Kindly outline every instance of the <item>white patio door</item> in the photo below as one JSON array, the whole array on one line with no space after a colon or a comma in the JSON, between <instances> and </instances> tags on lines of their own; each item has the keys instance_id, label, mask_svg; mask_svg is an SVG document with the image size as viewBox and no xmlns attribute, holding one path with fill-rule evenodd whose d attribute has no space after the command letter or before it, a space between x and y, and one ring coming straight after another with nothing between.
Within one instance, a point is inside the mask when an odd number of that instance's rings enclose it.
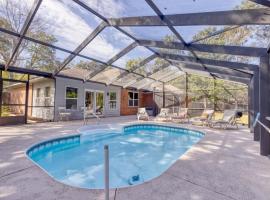
<instances>
[{"instance_id":1,"label":"white patio door","mask_svg":"<svg viewBox=\"0 0 270 200\"><path fill-rule=\"evenodd\" d=\"M85 106L86 110L90 111L94 113L95 109L95 93L92 91L85 91Z\"/></svg>"},{"instance_id":2,"label":"white patio door","mask_svg":"<svg viewBox=\"0 0 270 200\"><path fill-rule=\"evenodd\" d=\"M104 106L104 93L102 92L96 92L96 114L101 114L99 115L103 114Z\"/></svg>"},{"instance_id":3,"label":"white patio door","mask_svg":"<svg viewBox=\"0 0 270 200\"><path fill-rule=\"evenodd\" d=\"M85 108L89 111L93 113L101 115L102 113L103 115L104 107L104 93L100 91L96 91L86 90L85 93Z\"/></svg>"}]
</instances>

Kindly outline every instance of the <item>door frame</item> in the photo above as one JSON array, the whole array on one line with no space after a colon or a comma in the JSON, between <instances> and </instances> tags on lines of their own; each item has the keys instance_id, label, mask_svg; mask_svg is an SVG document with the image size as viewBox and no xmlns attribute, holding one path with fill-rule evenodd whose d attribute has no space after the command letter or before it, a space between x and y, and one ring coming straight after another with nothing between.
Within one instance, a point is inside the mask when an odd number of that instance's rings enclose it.
<instances>
[{"instance_id":1,"label":"door frame","mask_svg":"<svg viewBox=\"0 0 270 200\"><path fill-rule=\"evenodd\" d=\"M101 90L87 89L85 87L84 92L84 106L85 108L86 98L86 92L92 92L94 93L94 97L93 110L95 114L96 112L96 93L102 93L103 95L103 111L104 113L105 105L105 91Z\"/></svg>"}]
</instances>

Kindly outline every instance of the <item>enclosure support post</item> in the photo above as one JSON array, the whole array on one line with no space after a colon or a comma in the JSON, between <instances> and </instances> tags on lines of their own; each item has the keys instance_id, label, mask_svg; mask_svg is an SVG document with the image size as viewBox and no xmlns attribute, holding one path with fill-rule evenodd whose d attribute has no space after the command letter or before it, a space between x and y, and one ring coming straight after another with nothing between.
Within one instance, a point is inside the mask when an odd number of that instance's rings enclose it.
<instances>
[{"instance_id":1,"label":"enclosure support post","mask_svg":"<svg viewBox=\"0 0 270 200\"><path fill-rule=\"evenodd\" d=\"M153 91L153 101L155 106L154 107L154 111L153 116L156 116L157 114L158 107L156 103L155 97L156 93L155 92L156 88L154 86Z\"/></svg>"},{"instance_id":2,"label":"enclosure support post","mask_svg":"<svg viewBox=\"0 0 270 200\"><path fill-rule=\"evenodd\" d=\"M186 80L185 78L186 84L185 83L186 87L185 90L186 88L185 95L185 107L188 108L188 73L186 73Z\"/></svg>"},{"instance_id":3,"label":"enclosure support post","mask_svg":"<svg viewBox=\"0 0 270 200\"><path fill-rule=\"evenodd\" d=\"M266 120L266 116L270 116L270 97L269 99L270 93L270 65L269 54L266 54L260 58L259 82L259 100L260 120L261 122L268 127L270 127L270 121ZM266 156L270 155L270 135L269 133L264 127L260 126L260 154Z\"/></svg>"},{"instance_id":4,"label":"enclosure support post","mask_svg":"<svg viewBox=\"0 0 270 200\"><path fill-rule=\"evenodd\" d=\"M253 125L256 115L259 111L259 70L255 70L252 78L250 82L249 89L249 117L250 129L251 133L254 133L254 141L259 141L260 139L260 127L258 126L253 127Z\"/></svg>"},{"instance_id":5,"label":"enclosure support post","mask_svg":"<svg viewBox=\"0 0 270 200\"><path fill-rule=\"evenodd\" d=\"M2 70L0 70L0 118L2 115L2 102L3 88L3 83L2 74Z\"/></svg>"},{"instance_id":6,"label":"enclosure support post","mask_svg":"<svg viewBox=\"0 0 270 200\"><path fill-rule=\"evenodd\" d=\"M253 97L254 89L254 76L253 76L250 81L248 88L248 126L250 130L251 133L254 133L254 129L252 125L254 120L254 95ZM254 139L255 141L255 138Z\"/></svg>"},{"instance_id":7,"label":"enclosure support post","mask_svg":"<svg viewBox=\"0 0 270 200\"><path fill-rule=\"evenodd\" d=\"M163 83L163 107L164 109L166 104L165 103L165 83Z\"/></svg>"},{"instance_id":8,"label":"enclosure support post","mask_svg":"<svg viewBox=\"0 0 270 200\"><path fill-rule=\"evenodd\" d=\"M214 97L213 102L214 100L213 104L214 102L214 111L216 111L216 106L217 108L216 103L216 80L217 79L213 78L213 91Z\"/></svg>"},{"instance_id":9,"label":"enclosure support post","mask_svg":"<svg viewBox=\"0 0 270 200\"><path fill-rule=\"evenodd\" d=\"M109 149L108 145L105 145L104 148L104 180L105 188L104 186L105 190L105 200L109 200Z\"/></svg>"},{"instance_id":10,"label":"enclosure support post","mask_svg":"<svg viewBox=\"0 0 270 200\"><path fill-rule=\"evenodd\" d=\"M59 116L57 116L58 110L56 107L56 90L57 92L56 88L57 86L56 81L56 77L53 78L54 82L54 94L53 98L54 102L54 112L53 121L57 121Z\"/></svg>"},{"instance_id":11,"label":"enclosure support post","mask_svg":"<svg viewBox=\"0 0 270 200\"><path fill-rule=\"evenodd\" d=\"M28 106L29 100L28 102L29 94L29 80L30 82L29 73L27 76L26 88L25 103L25 124L27 124L28 112Z\"/></svg>"}]
</instances>

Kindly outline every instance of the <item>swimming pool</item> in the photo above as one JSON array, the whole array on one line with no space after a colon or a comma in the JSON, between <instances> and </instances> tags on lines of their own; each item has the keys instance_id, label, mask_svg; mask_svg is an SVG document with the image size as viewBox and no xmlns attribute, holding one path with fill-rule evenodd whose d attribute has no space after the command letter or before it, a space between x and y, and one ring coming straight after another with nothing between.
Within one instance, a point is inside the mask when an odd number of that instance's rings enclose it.
<instances>
[{"instance_id":1,"label":"swimming pool","mask_svg":"<svg viewBox=\"0 0 270 200\"><path fill-rule=\"evenodd\" d=\"M203 133L186 129L160 125L146 124L139 124L123 127L121 132L104 130L100 132L86 131L82 134L46 141L32 146L27 152L28 157L44 170L52 177L58 181L76 187L94 189L102 189L104 186L104 170L103 166L104 160L104 156L103 148L105 144L109 145L110 163L110 188L116 188L139 184L152 179L158 176L168 169L176 160L203 137Z\"/></svg>"}]
</instances>

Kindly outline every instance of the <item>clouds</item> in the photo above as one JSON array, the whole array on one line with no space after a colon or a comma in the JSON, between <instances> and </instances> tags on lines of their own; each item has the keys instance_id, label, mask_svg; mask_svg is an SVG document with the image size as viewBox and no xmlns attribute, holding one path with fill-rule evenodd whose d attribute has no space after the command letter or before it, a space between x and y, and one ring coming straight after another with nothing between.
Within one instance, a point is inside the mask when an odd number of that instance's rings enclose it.
<instances>
[{"instance_id":1,"label":"clouds","mask_svg":"<svg viewBox=\"0 0 270 200\"><path fill-rule=\"evenodd\" d=\"M59 1L51 0L44 0L39 10L38 11L37 16L48 23L49 28L48 33L53 35L57 38L59 46L64 47L70 50L74 50L94 29L95 26L97 26L98 22L93 20L91 24L86 22L79 14L72 11L68 5L64 4ZM93 17L90 14L89 17Z\"/></svg>"},{"instance_id":2,"label":"clouds","mask_svg":"<svg viewBox=\"0 0 270 200\"><path fill-rule=\"evenodd\" d=\"M100 60L105 61L106 61L115 55L122 50L127 46L133 42L133 40L128 37L114 28L112 27L107 27L82 51L83 56L88 54L88 55Z\"/></svg>"},{"instance_id":3,"label":"clouds","mask_svg":"<svg viewBox=\"0 0 270 200\"><path fill-rule=\"evenodd\" d=\"M124 12L124 5L121 1L117 0L83 0L83 2L87 4L90 7L95 10L99 12L106 17L116 17L120 15Z\"/></svg>"},{"instance_id":4,"label":"clouds","mask_svg":"<svg viewBox=\"0 0 270 200\"><path fill-rule=\"evenodd\" d=\"M44 0L37 14L37 15L42 21L46 21L48 28L47 32L55 36L58 41L56 45L63 47L72 51L84 41L102 21L94 15L84 9L77 4L71 1L61 0L63 1L49 0ZM87 56L91 57L105 61L109 59L133 41L117 30L111 31L106 31L106 28L88 45L82 53Z\"/></svg>"},{"instance_id":5,"label":"clouds","mask_svg":"<svg viewBox=\"0 0 270 200\"><path fill-rule=\"evenodd\" d=\"M189 1L173 0L165 0L167 1L161 0L154 0L154 1L164 14L172 14L187 13L206 12L217 11L232 10L237 6L241 4L243 0L226 0L228 1L220 0L198 0L194 1L190 0Z\"/></svg>"},{"instance_id":6,"label":"clouds","mask_svg":"<svg viewBox=\"0 0 270 200\"><path fill-rule=\"evenodd\" d=\"M114 63L114 65L124 68L126 68L126 64L128 60L132 59L136 59L140 58L143 59L153 54L152 52L144 47L140 46L136 47L131 51L119 59Z\"/></svg>"}]
</instances>

